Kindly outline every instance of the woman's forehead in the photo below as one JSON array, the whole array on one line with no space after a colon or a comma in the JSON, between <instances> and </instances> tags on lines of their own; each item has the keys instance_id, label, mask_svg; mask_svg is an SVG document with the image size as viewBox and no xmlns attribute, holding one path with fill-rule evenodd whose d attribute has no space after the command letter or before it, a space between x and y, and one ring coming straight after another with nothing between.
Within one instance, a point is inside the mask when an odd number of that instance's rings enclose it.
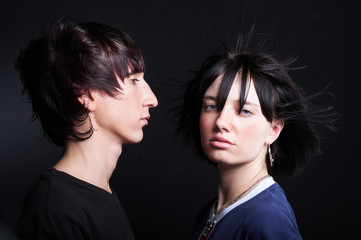
<instances>
[{"instance_id":1,"label":"woman's forehead","mask_svg":"<svg viewBox=\"0 0 361 240\"><path fill-rule=\"evenodd\" d=\"M240 86L239 87L239 90L241 90L242 81L241 78L241 73L238 73L233 80L229 79L224 79L224 74L221 75L216 78L208 88L205 94L211 94L217 96L219 93L221 85L224 81L232 81L232 87L236 85ZM249 73L247 77L246 88L246 93L248 92L251 85L254 87L253 79L250 78Z\"/></svg>"},{"instance_id":2,"label":"woman's forehead","mask_svg":"<svg viewBox=\"0 0 361 240\"><path fill-rule=\"evenodd\" d=\"M216 96L218 95L219 89L222 81L223 75L220 76L213 81L212 83L208 88L205 93L205 95L212 94L210 95Z\"/></svg>"}]
</instances>

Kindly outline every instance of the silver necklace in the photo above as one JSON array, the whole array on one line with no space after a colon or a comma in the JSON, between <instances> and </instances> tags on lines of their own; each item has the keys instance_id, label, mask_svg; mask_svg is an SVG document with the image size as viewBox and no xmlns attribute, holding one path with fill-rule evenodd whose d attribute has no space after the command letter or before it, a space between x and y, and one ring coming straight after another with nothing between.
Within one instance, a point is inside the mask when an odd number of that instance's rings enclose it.
<instances>
[{"instance_id":1,"label":"silver necklace","mask_svg":"<svg viewBox=\"0 0 361 240\"><path fill-rule=\"evenodd\" d=\"M259 182L268 177L269 177L269 175L265 175L267 176L264 176L259 179L254 183L247 189L240 194L230 202L228 204L224 204L217 213L217 211L215 207L211 218L209 219L208 220L204 230L203 231L199 239L200 240L206 240L213 229L215 225L217 219L221 212L228 207L236 202L240 199L251 189L256 186Z\"/></svg>"}]
</instances>

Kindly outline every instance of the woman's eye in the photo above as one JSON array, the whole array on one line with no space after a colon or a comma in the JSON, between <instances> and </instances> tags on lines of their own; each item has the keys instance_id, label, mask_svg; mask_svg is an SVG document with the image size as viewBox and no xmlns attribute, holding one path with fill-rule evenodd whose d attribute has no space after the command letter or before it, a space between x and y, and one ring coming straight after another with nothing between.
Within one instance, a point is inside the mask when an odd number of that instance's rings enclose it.
<instances>
[{"instance_id":1,"label":"woman's eye","mask_svg":"<svg viewBox=\"0 0 361 240\"><path fill-rule=\"evenodd\" d=\"M140 80L138 79L134 78L136 79L132 79L130 80L134 83Z\"/></svg>"},{"instance_id":2,"label":"woman's eye","mask_svg":"<svg viewBox=\"0 0 361 240\"><path fill-rule=\"evenodd\" d=\"M242 109L240 112L240 115L245 115L245 116L253 114L252 113L252 112L246 109Z\"/></svg>"},{"instance_id":3,"label":"woman's eye","mask_svg":"<svg viewBox=\"0 0 361 240\"><path fill-rule=\"evenodd\" d=\"M213 104L207 104L209 105L204 105L203 108L204 110L209 111L213 111L217 109L217 106Z\"/></svg>"}]
</instances>

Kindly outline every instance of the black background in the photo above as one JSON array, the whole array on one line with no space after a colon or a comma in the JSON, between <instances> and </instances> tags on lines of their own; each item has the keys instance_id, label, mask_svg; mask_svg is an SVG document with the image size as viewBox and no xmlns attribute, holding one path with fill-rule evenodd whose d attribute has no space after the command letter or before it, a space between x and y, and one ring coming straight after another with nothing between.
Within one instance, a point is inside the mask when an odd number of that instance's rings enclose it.
<instances>
[{"instance_id":1,"label":"black background","mask_svg":"<svg viewBox=\"0 0 361 240\"><path fill-rule=\"evenodd\" d=\"M278 52L285 56L300 56L296 64L309 66L292 74L296 82L312 92L332 82L331 90L335 96L333 103L342 117L338 124L338 133L326 134L323 143L323 152L301 175L291 179L278 179L294 209L303 239L356 239L361 237L361 217L360 158L360 102L360 9L356 1L339 0L331 1L322 0L292 1L286 0L190 1L151 0L147 1L132 0L124 1L20 1L1 0L0 5L0 62L0 224L10 230L14 230L26 193L41 173L54 164L61 154L61 150L44 140L38 122L30 123L31 107L20 94L21 85L13 66L19 50L31 39L39 36L41 27L44 22L67 16L76 21L96 21L122 28L139 44L146 58L147 68L146 78L159 100L159 106L151 111L150 125L144 129L145 136L142 142L136 145L125 146L111 181L112 186L118 194L133 226L137 239L187 239L192 229L195 216L200 207L217 194L215 168L196 158L191 150L187 149L173 130L167 110L172 104L172 98L180 92L175 83L189 79L188 71L197 69L203 59L210 51L214 38L237 35L240 23L244 24L245 30L254 19L257 32L272 33L277 40Z\"/></svg>"}]
</instances>

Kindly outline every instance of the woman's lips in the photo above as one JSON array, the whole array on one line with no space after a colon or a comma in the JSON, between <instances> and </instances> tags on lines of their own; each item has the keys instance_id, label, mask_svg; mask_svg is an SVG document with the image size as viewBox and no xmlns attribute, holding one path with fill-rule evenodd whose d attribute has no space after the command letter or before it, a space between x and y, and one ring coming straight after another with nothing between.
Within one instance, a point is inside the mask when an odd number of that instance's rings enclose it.
<instances>
[{"instance_id":1,"label":"woman's lips","mask_svg":"<svg viewBox=\"0 0 361 240\"><path fill-rule=\"evenodd\" d=\"M216 136L214 137L212 137L209 141L210 145L213 147L221 149L225 149L230 147L234 144L228 140L222 137Z\"/></svg>"}]
</instances>

